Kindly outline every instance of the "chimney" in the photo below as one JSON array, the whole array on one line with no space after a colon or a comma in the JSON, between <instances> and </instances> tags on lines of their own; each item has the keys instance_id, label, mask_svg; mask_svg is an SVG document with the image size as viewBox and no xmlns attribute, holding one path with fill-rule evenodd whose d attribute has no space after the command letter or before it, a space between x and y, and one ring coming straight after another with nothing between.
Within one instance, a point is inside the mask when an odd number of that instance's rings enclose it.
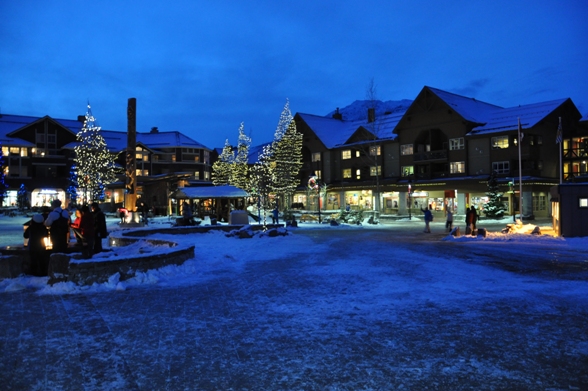
<instances>
[{"instance_id":1,"label":"chimney","mask_svg":"<svg viewBox=\"0 0 588 391\"><path fill-rule=\"evenodd\" d=\"M80 122L84 123L85 121L85 115L78 115L77 120L79 122Z\"/></svg>"},{"instance_id":2,"label":"chimney","mask_svg":"<svg viewBox=\"0 0 588 391\"><path fill-rule=\"evenodd\" d=\"M375 121L375 116L376 118L375 112L375 108L368 108L367 117L368 124L369 123L371 123Z\"/></svg>"},{"instance_id":3,"label":"chimney","mask_svg":"<svg viewBox=\"0 0 588 391\"><path fill-rule=\"evenodd\" d=\"M150 133L155 134L153 133L158 133L158 127L152 127L150 131Z\"/></svg>"},{"instance_id":4,"label":"chimney","mask_svg":"<svg viewBox=\"0 0 588 391\"><path fill-rule=\"evenodd\" d=\"M339 111L339 109L337 106L336 111L332 116L332 118L342 120L342 115Z\"/></svg>"}]
</instances>

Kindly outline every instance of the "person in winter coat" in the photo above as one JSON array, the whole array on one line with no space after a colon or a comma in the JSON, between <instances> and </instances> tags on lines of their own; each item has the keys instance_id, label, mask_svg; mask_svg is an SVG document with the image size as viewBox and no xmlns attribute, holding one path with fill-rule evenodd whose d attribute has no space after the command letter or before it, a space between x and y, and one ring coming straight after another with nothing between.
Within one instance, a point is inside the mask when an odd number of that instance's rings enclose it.
<instances>
[{"instance_id":1,"label":"person in winter coat","mask_svg":"<svg viewBox=\"0 0 588 391\"><path fill-rule=\"evenodd\" d=\"M76 209L75 212L75 219L73 223L71 223L71 227L74 233L74 235L76 239L76 245L78 246L82 246L82 239L81 235L80 226L81 218L82 214L80 209Z\"/></svg>"},{"instance_id":2,"label":"person in winter coat","mask_svg":"<svg viewBox=\"0 0 588 391\"><path fill-rule=\"evenodd\" d=\"M277 205L272 211L272 224L279 224L279 213Z\"/></svg>"},{"instance_id":3,"label":"person in winter coat","mask_svg":"<svg viewBox=\"0 0 588 391\"><path fill-rule=\"evenodd\" d=\"M431 211L431 207L429 206L428 208L424 209L420 208L422 209L420 210L424 212L425 228L424 232L427 233L431 233L430 228L430 222L433 220L433 216Z\"/></svg>"},{"instance_id":4,"label":"person in winter coat","mask_svg":"<svg viewBox=\"0 0 588 391\"><path fill-rule=\"evenodd\" d=\"M102 243L102 239L107 237L108 235L105 216L99 207L98 203L94 202L91 206L92 212L94 218L95 238L93 249L93 254L99 253L103 250Z\"/></svg>"},{"instance_id":5,"label":"person in winter coat","mask_svg":"<svg viewBox=\"0 0 588 391\"><path fill-rule=\"evenodd\" d=\"M29 239L28 244L29 254L31 266L31 274L35 276L47 276L49 257L49 253L46 249L45 240L49 235L48 231L44 224L44 220L42 214L35 214L23 234L24 238Z\"/></svg>"},{"instance_id":6,"label":"person in winter coat","mask_svg":"<svg viewBox=\"0 0 588 391\"><path fill-rule=\"evenodd\" d=\"M447 232L451 232L453 223L453 214L451 210L452 209L447 209L446 222L446 228Z\"/></svg>"},{"instance_id":7,"label":"person in winter coat","mask_svg":"<svg viewBox=\"0 0 588 391\"><path fill-rule=\"evenodd\" d=\"M474 206L472 205L466 214L466 234L470 234L469 233L473 234L474 233L476 228L476 224L478 217L477 213Z\"/></svg>"},{"instance_id":8,"label":"person in winter coat","mask_svg":"<svg viewBox=\"0 0 588 391\"><path fill-rule=\"evenodd\" d=\"M94 241L95 235L95 228L94 217L87 205L82 207L81 212L82 214L80 222L80 230L83 242L82 251L82 255L87 259L91 258L93 254Z\"/></svg>"},{"instance_id":9,"label":"person in winter coat","mask_svg":"<svg viewBox=\"0 0 588 391\"><path fill-rule=\"evenodd\" d=\"M70 219L69 213L61 208L61 201L57 199L54 199L51 204L54 209L49 214L43 224L49 229L53 252L66 252L68 245L68 238Z\"/></svg>"}]
</instances>

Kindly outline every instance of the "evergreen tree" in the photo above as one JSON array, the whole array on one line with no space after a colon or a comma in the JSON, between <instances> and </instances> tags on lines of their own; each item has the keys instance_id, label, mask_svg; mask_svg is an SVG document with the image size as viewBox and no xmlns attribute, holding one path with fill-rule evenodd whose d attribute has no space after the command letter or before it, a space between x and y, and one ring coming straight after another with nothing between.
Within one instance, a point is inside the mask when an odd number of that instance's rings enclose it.
<instances>
[{"instance_id":1,"label":"evergreen tree","mask_svg":"<svg viewBox=\"0 0 588 391\"><path fill-rule=\"evenodd\" d=\"M26 208L28 204L28 200L27 191L24 184L21 184L19 189L17 193L17 205L18 209L22 211Z\"/></svg>"},{"instance_id":2,"label":"evergreen tree","mask_svg":"<svg viewBox=\"0 0 588 391\"><path fill-rule=\"evenodd\" d=\"M506 208L502 200L502 194L499 190L495 171L493 172L490 177L488 181L488 190L486 194L490 200L484 204L484 212L488 218L501 218L505 214Z\"/></svg>"},{"instance_id":3,"label":"evergreen tree","mask_svg":"<svg viewBox=\"0 0 588 391\"><path fill-rule=\"evenodd\" d=\"M283 197L286 206L290 204L290 199L300 182L298 175L303 164L302 155L303 135L297 131L295 122L291 121L286 131L279 140L272 145L272 153L273 171L272 190L277 194Z\"/></svg>"},{"instance_id":4,"label":"evergreen tree","mask_svg":"<svg viewBox=\"0 0 588 391\"><path fill-rule=\"evenodd\" d=\"M244 133L244 123L241 123L239 130L239 136L236 154L231 172L231 184L242 189L247 190L249 181L248 176L248 162L249 148L252 140Z\"/></svg>"},{"instance_id":5,"label":"evergreen tree","mask_svg":"<svg viewBox=\"0 0 588 391\"><path fill-rule=\"evenodd\" d=\"M220 156L217 161L213 164L212 169L212 181L215 186L231 184L232 174L232 166L234 162L235 158L232 146L229 143L228 139L227 139L224 146Z\"/></svg>"},{"instance_id":6,"label":"evergreen tree","mask_svg":"<svg viewBox=\"0 0 588 391\"><path fill-rule=\"evenodd\" d=\"M66 192L69 196L71 201L74 205L77 204L78 197L78 193L77 188L78 183L77 168L75 164L73 164L70 170L69 176L68 181L69 179L69 185L67 189L66 188Z\"/></svg>"},{"instance_id":7,"label":"evergreen tree","mask_svg":"<svg viewBox=\"0 0 588 391\"><path fill-rule=\"evenodd\" d=\"M4 197L6 193L7 184L5 182L6 169L3 152L2 150L2 146L0 143L0 206L3 206L4 198Z\"/></svg>"},{"instance_id":8,"label":"evergreen tree","mask_svg":"<svg viewBox=\"0 0 588 391\"><path fill-rule=\"evenodd\" d=\"M273 174L271 156L271 145L267 144L259 155L258 161L251 167L250 172L248 191L251 195L257 197L258 203L258 210L263 210L263 224L266 225L265 215L265 211L272 208L269 204L269 197Z\"/></svg>"},{"instance_id":9,"label":"evergreen tree","mask_svg":"<svg viewBox=\"0 0 588 391\"><path fill-rule=\"evenodd\" d=\"M104 192L105 186L116 181L119 170L116 165L116 154L111 153L108 149L105 141L100 132L101 128L97 124L91 110L90 104L87 105L88 110L85 117L84 125L76 137L79 143L75 148L75 156L74 161L77 168L76 172L77 176L77 187L83 189L82 202L90 202L104 199Z\"/></svg>"}]
</instances>

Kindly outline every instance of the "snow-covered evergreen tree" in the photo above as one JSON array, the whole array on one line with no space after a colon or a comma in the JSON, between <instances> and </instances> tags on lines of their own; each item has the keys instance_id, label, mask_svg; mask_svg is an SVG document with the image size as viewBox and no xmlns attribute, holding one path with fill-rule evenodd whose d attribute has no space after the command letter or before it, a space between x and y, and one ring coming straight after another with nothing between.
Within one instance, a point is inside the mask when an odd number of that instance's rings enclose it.
<instances>
[{"instance_id":1,"label":"snow-covered evergreen tree","mask_svg":"<svg viewBox=\"0 0 588 391\"><path fill-rule=\"evenodd\" d=\"M487 203L484 204L484 211L485 215L489 218L501 218L505 214L506 208L502 200L502 194L499 190L495 171L493 172L490 177L488 181L488 190L486 193L489 199Z\"/></svg>"},{"instance_id":2,"label":"snow-covered evergreen tree","mask_svg":"<svg viewBox=\"0 0 588 391\"><path fill-rule=\"evenodd\" d=\"M244 123L242 122L239 128L239 133L237 149L231 173L231 184L237 187L247 191L249 180L248 176L249 172L248 163L249 148L251 144L251 139L245 134L244 127Z\"/></svg>"},{"instance_id":3,"label":"snow-covered evergreen tree","mask_svg":"<svg viewBox=\"0 0 588 391\"><path fill-rule=\"evenodd\" d=\"M88 104L83 127L76 136L79 143L75 148L75 156L74 161L77 168L77 188L83 190L82 202L87 202L103 200L105 186L117 180L117 173L121 170L116 167L116 155L110 152L104 139L100 133L101 128L98 125L92 113L90 104Z\"/></svg>"},{"instance_id":4,"label":"snow-covered evergreen tree","mask_svg":"<svg viewBox=\"0 0 588 391\"><path fill-rule=\"evenodd\" d=\"M216 162L212 166L212 181L215 186L223 185L227 185L231 183L233 165L235 158L232 146L229 143L228 139L227 139L224 146L220 156Z\"/></svg>"}]
</instances>

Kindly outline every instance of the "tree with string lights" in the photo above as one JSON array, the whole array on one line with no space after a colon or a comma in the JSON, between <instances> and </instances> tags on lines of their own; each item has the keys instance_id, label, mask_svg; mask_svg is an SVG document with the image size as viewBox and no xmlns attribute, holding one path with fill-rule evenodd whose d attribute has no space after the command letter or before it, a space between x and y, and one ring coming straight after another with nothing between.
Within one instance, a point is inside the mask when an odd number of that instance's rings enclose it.
<instances>
[{"instance_id":1,"label":"tree with string lights","mask_svg":"<svg viewBox=\"0 0 588 391\"><path fill-rule=\"evenodd\" d=\"M239 134L236 154L232 166L230 183L235 186L244 190L247 190L249 181L248 178L249 174L248 161L249 148L252 140L244 133L244 123L242 122L239 128Z\"/></svg>"},{"instance_id":2,"label":"tree with string lights","mask_svg":"<svg viewBox=\"0 0 588 391\"><path fill-rule=\"evenodd\" d=\"M75 155L74 162L76 167L77 183L77 188L82 190L82 203L88 203L94 201L100 201L104 200L105 188L108 184L114 183L120 170L116 165L116 159L117 155L110 152L104 139L100 133L101 128L97 124L96 120L92 114L90 103L88 103L85 119L83 126L76 136L77 140L79 144L75 146Z\"/></svg>"},{"instance_id":3,"label":"tree with string lights","mask_svg":"<svg viewBox=\"0 0 588 391\"><path fill-rule=\"evenodd\" d=\"M4 197L6 193L7 184L5 182L6 169L5 165L4 156L2 150L2 146L0 143L0 206L2 206L4 201Z\"/></svg>"},{"instance_id":4,"label":"tree with string lights","mask_svg":"<svg viewBox=\"0 0 588 391\"><path fill-rule=\"evenodd\" d=\"M78 182L77 167L74 163L70 169L69 178L68 176L69 185L67 189L66 188L66 192L69 196L71 201L74 205L77 204L78 194L78 188L77 190Z\"/></svg>"},{"instance_id":5,"label":"tree with string lights","mask_svg":"<svg viewBox=\"0 0 588 391\"><path fill-rule=\"evenodd\" d=\"M230 184L232 177L232 166L234 162L235 158L232 146L229 143L228 139L227 139L224 146L220 156L214 163L212 166L212 179L213 185L218 186L226 185Z\"/></svg>"}]
</instances>

